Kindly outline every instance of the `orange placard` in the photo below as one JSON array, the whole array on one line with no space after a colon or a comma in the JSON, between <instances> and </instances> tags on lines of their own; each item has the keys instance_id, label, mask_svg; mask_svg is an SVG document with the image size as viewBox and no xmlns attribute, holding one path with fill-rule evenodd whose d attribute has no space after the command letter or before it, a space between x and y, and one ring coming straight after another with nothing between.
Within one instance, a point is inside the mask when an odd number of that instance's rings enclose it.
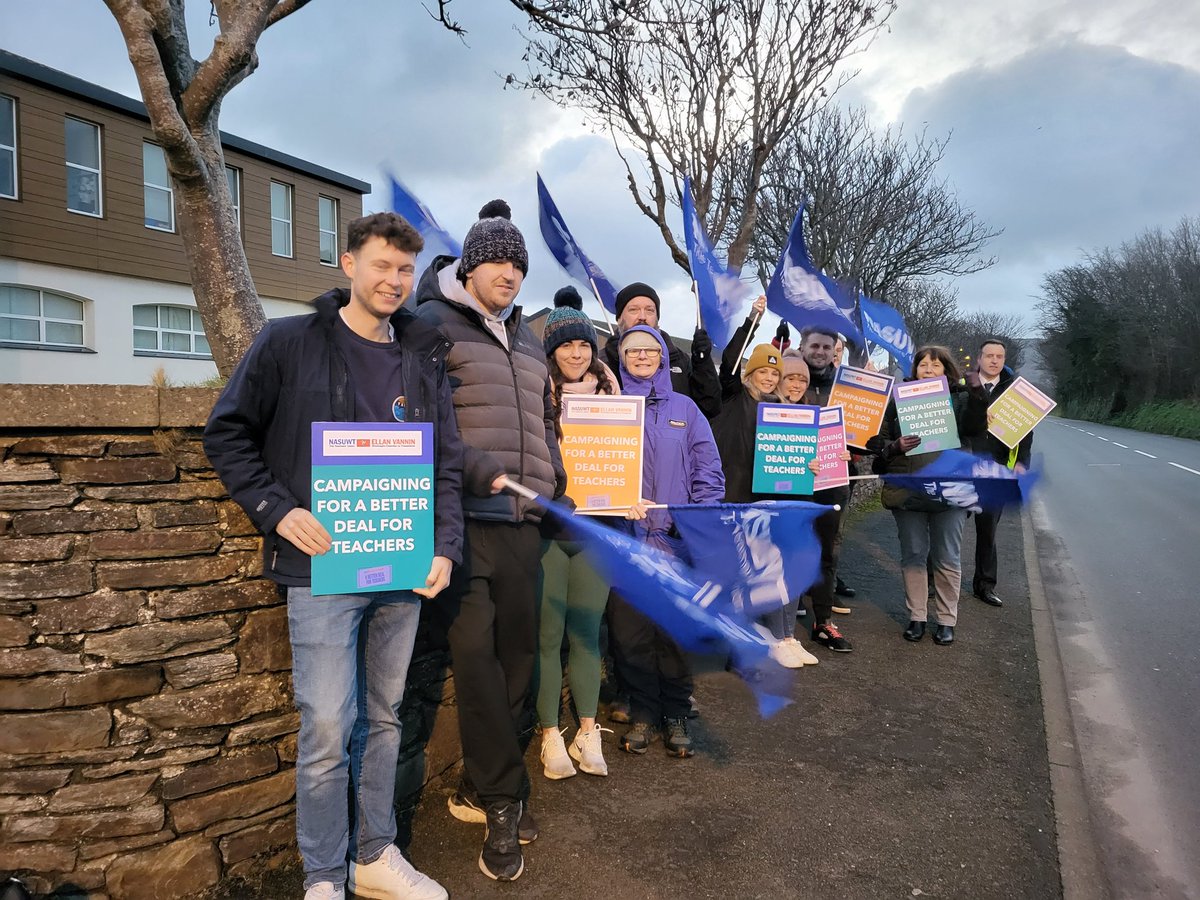
<instances>
[{"instance_id":1,"label":"orange placard","mask_svg":"<svg viewBox=\"0 0 1200 900\"><path fill-rule=\"evenodd\" d=\"M879 433L889 400L894 379L887 375L847 366L842 366L837 369L827 405L843 405L846 442L848 446L865 449L867 441Z\"/></svg>"},{"instance_id":2,"label":"orange placard","mask_svg":"<svg viewBox=\"0 0 1200 900\"><path fill-rule=\"evenodd\" d=\"M593 396L564 396L560 423L562 432L561 455L568 478L567 495L575 502L578 512L584 514L621 515L641 498L643 446L644 398L640 396Z\"/></svg>"}]
</instances>

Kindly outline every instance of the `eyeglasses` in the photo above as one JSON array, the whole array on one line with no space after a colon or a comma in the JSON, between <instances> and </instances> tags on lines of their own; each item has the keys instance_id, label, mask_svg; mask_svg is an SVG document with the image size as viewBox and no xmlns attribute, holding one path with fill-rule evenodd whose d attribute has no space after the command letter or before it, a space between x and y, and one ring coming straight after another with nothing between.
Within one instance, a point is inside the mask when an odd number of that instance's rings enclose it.
<instances>
[{"instance_id":1,"label":"eyeglasses","mask_svg":"<svg viewBox=\"0 0 1200 900\"><path fill-rule=\"evenodd\" d=\"M636 357L657 358L661 356L662 352L661 348L630 348L623 351L627 357Z\"/></svg>"}]
</instances>

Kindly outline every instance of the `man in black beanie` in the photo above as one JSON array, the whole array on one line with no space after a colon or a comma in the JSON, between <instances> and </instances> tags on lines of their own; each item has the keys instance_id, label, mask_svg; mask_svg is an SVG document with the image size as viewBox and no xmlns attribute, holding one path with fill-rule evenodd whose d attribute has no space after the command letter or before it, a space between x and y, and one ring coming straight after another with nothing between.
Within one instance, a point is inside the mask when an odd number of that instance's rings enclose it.
<instances>
[{"instance_id":1,"label":"man in black beanie","mask_svg":"<svg viewBox=\"0 0 1200 900\"><path fill-rule=\"evenodd\" d=\"M640 324L655 328L663 336L669 351L669 365L673 390L691 398L708 419L715 417L721 410L721 391L717 373L712 361L712 342L706 331L699 326L694 333L690 358L674 344L669 335L659 327L660 300L655 290L645 283L635 282L625 286L616 296L616 334L607 341L604 352L609 368L616 373L620 372L618 348L619 337L625 330Z\"/></svg>"},{"instance_id":2,"label":"man in black beanie","mask_svg":"<svg viewBox=\"0 0 1200 900\"><path fill-rule=\"evenodd\" d=\"M538 835L527 805L530 784L523 756L533 724L528 703L537 649L536 592L540 556L539 507L501 489L508 477L546 497L557 498L565 492L566 480L556 439L544 348L521 319L521 308L514 304L529 264L525 243L503 200L486 204L464 239L461 260L439 255L422 277L417 291L418 317L433 325L453 343L446 360L460 435L464 445L463 500L465 523L464 563L455 570L446 594L433 608L434 619L445 628L452 656L465 773L464 784L449 800L450 813L461 820L486 824L479 868L493 880L512 881L523 873L522 845Z\"/></svg>"}]
</instances>

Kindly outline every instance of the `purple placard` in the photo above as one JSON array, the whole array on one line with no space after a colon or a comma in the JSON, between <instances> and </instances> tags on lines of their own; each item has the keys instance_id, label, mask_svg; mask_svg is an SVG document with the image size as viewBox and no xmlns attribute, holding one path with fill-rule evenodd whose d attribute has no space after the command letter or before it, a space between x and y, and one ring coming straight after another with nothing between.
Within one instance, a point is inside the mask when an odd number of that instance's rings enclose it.
<instances>
[{"instance_id":1,"label":"purple placard","mask_svg":"<svg viewBox=\"0 0 1200 900\"><path fill-rule=\"evenodd\" d=\"M312 465L386 465L400 463L433 464L433 427L431 423L359 422L313 422L312 427Z\"/></svg>"}]
</instances>

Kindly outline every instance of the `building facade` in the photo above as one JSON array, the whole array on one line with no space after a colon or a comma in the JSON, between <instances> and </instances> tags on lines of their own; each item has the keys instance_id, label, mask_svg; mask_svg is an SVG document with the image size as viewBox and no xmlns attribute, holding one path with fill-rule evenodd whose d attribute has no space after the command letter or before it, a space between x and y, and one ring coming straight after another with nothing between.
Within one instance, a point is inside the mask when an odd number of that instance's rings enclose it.
<instances>
[{"instance_id":1,"label":"building facade","mask_svg":"<svg viewBox=\"0 0 1200 900\"><path fill-rule=\"evenodd\" d=\"M161 370L172 384L200 383L217 375L193 296L187 260L178 227L174 189L142 103L15 55L0 50L0 382L150 384ZM308 312L310 300L340 278L336 270L348 223L362 214L362 199L371 185L232 135L222 134L226 173L251 274L268 318Z\"/></svg>"}]
</instances>

